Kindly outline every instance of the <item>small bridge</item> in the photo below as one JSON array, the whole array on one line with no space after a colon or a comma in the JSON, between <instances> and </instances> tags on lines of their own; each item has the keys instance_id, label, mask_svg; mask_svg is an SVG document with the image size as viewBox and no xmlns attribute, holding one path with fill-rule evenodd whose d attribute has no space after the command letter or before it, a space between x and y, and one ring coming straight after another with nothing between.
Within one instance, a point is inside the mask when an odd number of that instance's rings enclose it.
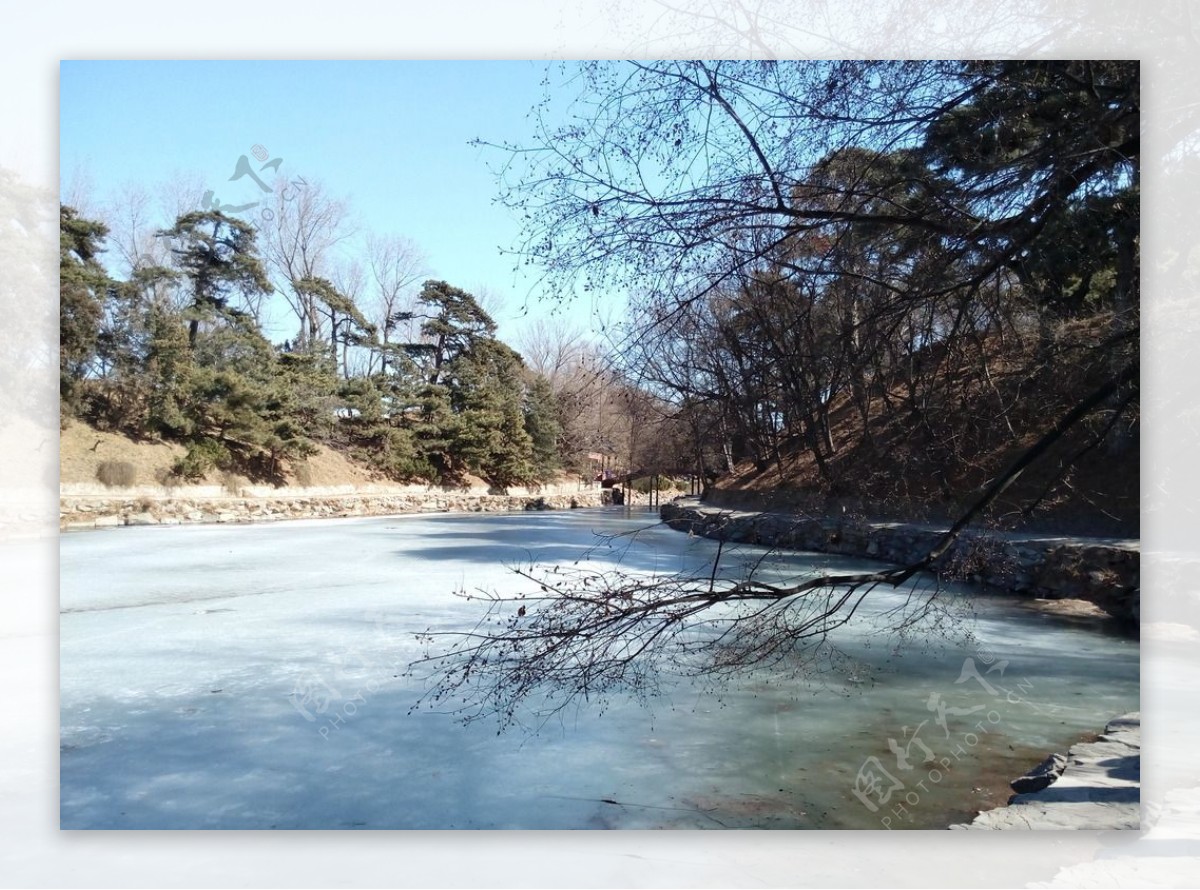
<instances>
[{"instance_id":1,"label":"small bridge","mask_svg":"<svg viewBox=\"0 0 1200 890\"><path fill-rule=\"evenodd\" d=\"M652 509L661 505L660 479L664 477L674 478L687 477L689 486L689 494L698 495L702 489L700 476L692 470L665 469L656 467L644 467L634 470L606 471L598 475L601 487L609 490L620 484L626 490L630 489L635 481L648 478L651 482L648 507Z\"/></svg>"},{"instance_id":2,"label":"small bridge","mask_svg":"<svg viewBox=\"0 0 1200 890\"><path fill-rule=\"evenodd\" d=\"M652 480L649 489L649 508L653 509L661 505L660 481L663 476L674 479L687 478L689 494L700 495L703 486L701 477L692 466L658 464L652 465L644 465L636 469L619 468L614 466L614 455L610 452L589 452L586 457L592 461L596 471L592 481L599 482L602 488L611 490L619 486L625 491L629 490L636 481L648 478ZM614 502L621 503L614 497Z\"/></svg>"}]
</instances>

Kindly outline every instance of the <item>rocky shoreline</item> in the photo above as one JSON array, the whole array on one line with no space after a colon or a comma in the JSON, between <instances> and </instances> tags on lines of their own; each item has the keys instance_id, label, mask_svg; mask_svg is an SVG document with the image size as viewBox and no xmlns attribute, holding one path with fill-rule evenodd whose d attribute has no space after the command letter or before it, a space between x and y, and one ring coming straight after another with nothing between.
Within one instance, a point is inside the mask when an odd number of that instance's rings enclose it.
<instances>
[{"instance_id":1,"label":"rocky shoreline","mask_svg":"<svg viewBox=\"0 0 1200 890\"><path fill-rule=\"evenodd\" d=\"M201 493L185 495L65 495L60 498L60 529L66 531L134 526L172 525L214 523L254 523L286 520L427 513L490 513L532 510L558 510L601 506L603 492L596 488L566 493L531 493L504 495L477 491L454 492L442 491L391 493L309 493L299 492L262 496L236 496Z\"/></svg>"},{"instance_id":2,"label":"rocky shoreline","mask_svg":"<svg viewBox=\"0 0 1200 890\"><path fill-rule=\"evenodd\" d=\"M981 813L970 823L950 825L951 830L1001 830L1136 829L1140 827L1140 712L1133 712L1110 721L1097 740L1073 745L1066 755L1055 754L1029 774L1014 781L1011 785L1017 793L1004 806Z\"/></svg>"},{"instance_id":3,"label":"rocky shoreline","mask_svg":"<svg viewBox=\"0 0 1200 890\"><path fill-rule=\"evenodd\" d=\"M1136 540L1002 534L973 531L964 534L932 568L943 577L986 584L992 588L1065 606L1063 614L1101 614L1136 624L1140 618L1140 546ZM1010 784L1015 793L1006 805L980 814L970 823L948 826L956 830L1137 829L1140 823L1140 714L1136 712L1111 720L1096 740L1073 745L1066 755L1056 753ZM696 499L680 499L662 505L661 518L671 528L714 539L883 560L904 566L922 559L946 532L942 527L838 518L814 518L782 513L740 511L702 506Z\"/></svg>"},{"instance_id":4,"label":"rocky shoreline","mask_svg":"<svg viewBox=\"0 0 1200 890\"><path fill-rule=\"evenodd\" d=\"M972 530L963 533L931 569L941 577L987 585L990 589L1063 605L1078 613L1087 613L1087 603L1097 613L1135 624L1140 621L1140 545L1138 540L1006 533ZM820 518L785 513L744 511L707 507L691 497L662 504L661 517L670 528L719 540L880 560L904 566L919 561L939 542L947 528L931 525L866 521L848 517Z\"/></svg>"}]
</instances>

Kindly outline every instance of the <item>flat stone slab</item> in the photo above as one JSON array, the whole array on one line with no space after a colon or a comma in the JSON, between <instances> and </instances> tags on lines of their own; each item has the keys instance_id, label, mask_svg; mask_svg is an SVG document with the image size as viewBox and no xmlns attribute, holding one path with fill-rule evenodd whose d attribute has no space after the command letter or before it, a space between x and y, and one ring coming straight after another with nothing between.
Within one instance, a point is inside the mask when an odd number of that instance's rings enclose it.
<instances>
[{"instance_id":1,"label":"flat stone slab","mask_svg":"<svg viewBox=\"0 0 1200 890\"><path fill-rule=\"evenodd\" d=\"M982 813L969 824L952 825L951 829L995 830L1140 829L1140 713L1131 713L1111 721L1097 741L1074 745L1067 754L1068 763L1060 778L1047 788L1034 793L1014 795L1007 806Z\"/></svg>"}]
</instances>

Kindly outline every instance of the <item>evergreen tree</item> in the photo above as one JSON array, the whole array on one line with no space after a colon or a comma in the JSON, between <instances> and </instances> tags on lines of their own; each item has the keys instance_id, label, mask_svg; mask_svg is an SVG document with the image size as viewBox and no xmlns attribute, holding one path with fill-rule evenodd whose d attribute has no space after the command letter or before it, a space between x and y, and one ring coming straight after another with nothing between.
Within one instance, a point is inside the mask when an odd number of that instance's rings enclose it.
<instances>
[{"instance_id":1,"label":"evergreen tree","mask_svg":"<svg viewBox=\"0 0 1200 890\"><path fill-rule=\"evenodd\" d=\"M449 388L451 405L459 419L455 444L458 457L469 469L500 489L534 479L533 442L525 427L522 378L523 364L518 354L508 346L492 337L478 340L446 367L444 377Z\"/></svg>"},{"instance_id":2,"label":"evergreen tree","mask_svg":"<svg viewBox=\"0 0 1200 890\"><path fill-rule=\"evenodd\" d=\"M397 378L415 374L408 398L400 396L405 427L411 431L416 448L443 481L459 481L465 473L475 473L499 488L534 480L533 443L525 422L524 368L520 355L495 338L496 324L471 294L441 281L426 281L417 302L424 341L401 346L406 361L395 363Z\"/></svg>"},{"instance_id":3,"label":"evergreen tree","mask_svg":"<svg viewBox=\"0 0 1200 890\"><path fill-rule=\"evenodd\" d=\"M105 300L113 284L98 258L109 230L102 223L82 218L73 208L63 205L60 209L60 395L64 409L79 411L79 386L88 374L95 359Z\"/></svg>"},{"instance_id":4,"label":"evergreen tree","mask_svg":"<svg viewBox=\"0 0 1200 890\"><path fill-rule=\"evenodd\" d=\"M443 281L426 281L416 303L424 310L416 315L425 318L420 330L427 342L411 352L414 358L425 362L429 383L439 384L442 368L456 357L470 349L478 340L494 338L496 324L472 295Z\"/></svg>"},{"instance_id":5,"label":"evergreen tree","mask_svg":"<svg viewBox=\"0 0 1200 890\"><path fill-rule=\"evenodd\" d=\"M532 374L525 388L523 410L525 431L530 436L532 473L535 478L542 480L550 479L562 466L559 441L562 434L562 426L559 419L558 401L549 380L540 374Z\"/></svg>"},{"instance_id":6,"label":"evergreen tree","mask_svg":"<svg viewBox=\"0 0 1200 890\"><path fill-rule=\"evenodd\" d=\"M440 384L427 384L421 386L415 395L415 406L405 411L404 426L411 434L421 457L433 471L436 478L445 483L457 482L469 469L461 455L460 417L452 408L449 388Z\"/></svg>"},{"instance_id":7,"label":"evergreen tree","mask_svg":"<svg viewBox=\"0 0 1200 890\"><path fill-rule=\"evenodd\" d=\"M247 318L249 313L235 305L235 297L246 303L273 291L264 268L258 257L254 228L243 221L215 211L188 213L178 219L174 227L159 234L170 240L172 253L179 268L189 281L191 292L191 304L188 308L188 339L190 345L195 346L200 325L221 318L235 320Z\"/></svg>"},{"instance_id":8,"label":"evergreen tree","mask_svg":"<svg viewBox=\"0 0 1200 890\"><path fill-rule=\"evenodd\" d=\"M354 456L384 472L389 477L397 480L430 479L437 477L437 472L421 453L412 429L404 423L404 412L393 412L397 399L384 396L385 391L395 395L399 390L392 385L393 376L380 374L372 377L360 377L345 381L338 392L345 414L339 421L339 430L348 448Z\"/></svg>"},{"instance_id":9,"label":"evergreen tree","mask_svg":"<svg viewBox=\"0 0 1200 890\"><path fill-rule=\"evenodd\" d=\"M148 392L148 402L144 428L157 434L184 440L193 434L196 428L189 410L190 395L194 363L187 339L182 317L162 306L152 305L147 315L147 330L144 371ZM135 375L132 370L123 377L131 378Z\"/></svg>"},{"instance_id":10,"label":"evergreen tree","mask_svg":"<svg viewBox=\"0 0 1200 890\"><path fill-rule=\"evenodd\" d=\"M518 354L495 338L496 325L471 294L440 281L427 281L409 321L421 320L419 342L378 344L375 329L353 301L327 279L311 275L291 283L317 323L299 351L286 344L278 350L265 339L252 310L270 290L258 256L253 227L216 212L187 213L158 235L169 245L170 267L137 263L126 281L111 281L99 261L106 228L61 208L62 325L62 386L64 406L96 423L137 436L159 436L183 443L189 451L176 465L177 475L198 480L214 469L235 470L255 478L282 480L286 462L311 454L317 441L343 449L393 478L457 482L474 473L499 488L548 476L557 468L555 400L545 381L529 377ZM348 355L357 345L386 351L385 372L354 377Z\"/></svg>"},{"instance_id":11,"label":"evergreen tree","mask_svg":"<svg viewBox=\"0 0 1200 890\"><path fill-rule=\"evenodd\" d=\"M328 279L312 276L293 283L293 290L303 297L306 305L312 307L317 316L328 321L330 353L336 365L338 358L339 343L342 349L342 362L344 373L349 377L347 355L351 346L374 344L377 332L376 327L366 319L354 300L340 291Z\"/></svg>"}]
</instances>

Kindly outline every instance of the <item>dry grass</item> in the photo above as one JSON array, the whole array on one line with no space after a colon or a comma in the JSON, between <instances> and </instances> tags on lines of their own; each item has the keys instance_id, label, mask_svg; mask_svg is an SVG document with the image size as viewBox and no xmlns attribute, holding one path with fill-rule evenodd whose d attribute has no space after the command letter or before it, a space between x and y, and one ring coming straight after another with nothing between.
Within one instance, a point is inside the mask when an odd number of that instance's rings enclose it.
<instances>
[{"instance_id":1,"label":"dry grass","mask_svg":"<svg viewBox=\"0 0 1200 890\"><path fill-rule=\"evenodd\" d=\"M151 483L165 474L176 460L184 455L185 450L182 446L160 442L136 442L122 435L97 430L81 422L70 421L61 432L60 445L60 483L65 484L91 484L96 482L98 469L103 462L113 461L127 463L133 467L138 481Z\"/></svg>"},{"instance_id":2,"label":"dry grass","mask_svg":"<svg viewBox=\"0 0 1200 890\"><path fill-rule=\"evenodd\" d=\"M97 430L79 421L70 421L60 434L60 483L65 485L76 484L97 484L97 472L102 462L113 461L128 463L133 467L139 484L160 484L169 477L172 465L187 452L181 445L159 441L136 441L119 434ZM360 486L379 481L367 469L353 464L341 455L321 446L318 453L307 459L309 486ZM221 471L214 471L201 482L221 486L226 482ZM300 485L294 477L289 476L289 485Z\"/></svg>"},{"instance_id":3,"label":"dry grass","mask_svg":"<svg viewBox=\"0 0 1200 890\"><path fill-rule=\"evenodd\" d=\"M345 456L323 446L318 446L318 452L304 460L304 464L307 468L298 478L294 467L288 477L288 484L294 486L313 486L317 487L350 485L359 486L380 482L380 477L369 470L348 460Z\"/></svg>"},{"instance_id":4,"label":"dry grass","mask_svg":"<svg viewBox=\"0 0 1200 890\"><path fill-rule=\"evenodd\" d=\"M879 518L940 521L953 518L975 500L984 486L1041 436L1057 418L1098 385L1102 364L1085 371L1019 373L1009 366L1013 356L1003 356L989 366L991 381L985 385L977 372L977 362L949 369L942 380L951 381L938 392L926 413L929 425L915 423L905 412L885 413L878 398L873 406L870 439L863 441L860 414L845 398L831 410L832 437L843 446L827 460L837 484L832 487L821 478L812 454L796 439L782 448L781 459L760 470L747 463L717 485L723 503L767 508L786 508L818 513L849 511ZM1098 425L1094 422L1071 433L1018 480L995 505L988 518L1000 525L1052 531L1137 536L1139 532L1139 449L1136 425L1116 448L1108 442L1079 456ZM1038 508L1026 517L1021 509L1037 500ZM900 404L902 392L892 393L893 402Z\"/></svg>"}]
</instances>

